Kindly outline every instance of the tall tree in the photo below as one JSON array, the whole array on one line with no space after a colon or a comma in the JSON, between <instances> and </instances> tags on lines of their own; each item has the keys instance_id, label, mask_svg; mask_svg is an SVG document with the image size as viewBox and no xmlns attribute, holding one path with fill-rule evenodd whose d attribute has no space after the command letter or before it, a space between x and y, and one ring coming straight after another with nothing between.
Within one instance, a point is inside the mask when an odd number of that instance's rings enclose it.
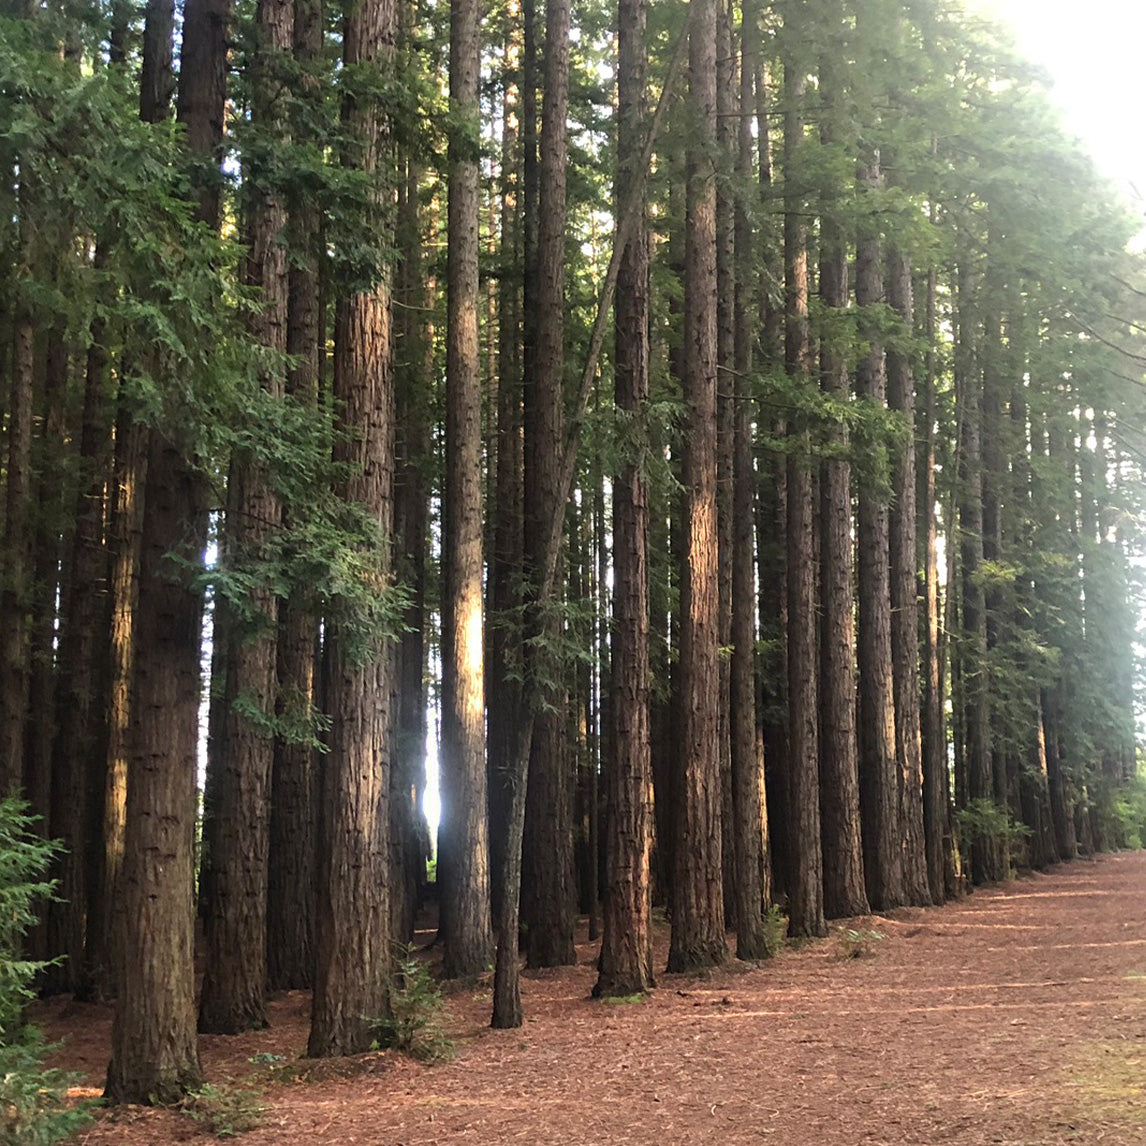
<instances>
[{"instance_id":1,"label":"tall tree","mask_svg":"<svg viewBox=\"0 0 1146 1146\"><path fill-rule=\"evenodd\" d=\"M756 99L755 87L761 49L758 5L750 1L742 10L741 56L736 171L742 189L736 203L734 225L735 261L733 472L730 631L732 647L730 670L730 765L733 791L737 957L748 960L761 958L768 953L762 913L765 899L766 841L763 800L763 762L757 739L756 682L755 565L754 541L756 474L753 459L753 414L749 379L753 363L755 283L755 245L746 195L752 181L754 157L752 125Z\"/></svg>"},{"instance_id":2,"label":"tall tree","mask_svg":"<svg viewBox=\"0 0 1146 1146\"><path fill-rule=\"evenodd\" d=\"M200 996L199 1027L205 1033L231 1034L266 1025L266 925L271 774L275 739L267 732L276 704L278 603L272 578L258 573L259 562L267 562L281 516L281 503L262 465L245 450L232 457L228 489L227 560L254 570L242 603L249 614L244 624L232 612L221 634L228 643L222 757L214 760L220 766L212 857L213 891L205 919L207 966ZM261 306L252 319L252 338L268 350L271 364L260 380L269 395L282 396L285 385L277 359L286 353L288 322L288 269L286 251L286 201L256 148L247 167L250 245L245 274L248 285L260 291ZM251 127L262 135L259 144L269 150L283 142L284 65L293 47L293 0L260 0L256 13L256 46L252 66Z\"/></svg>"},{"instance_id":3,"label":"tall tree","mask_svg":"<svg viewBox=\"0 0 1146 1146\"><path fill-rule=\"evenodd\" d=\"M807 418L798 415L789 422L786 479L787 569L787 644L789 734L787 764L787 868L791 934L798 936L824 935L819 775L814 482L811 454L811 436ZM784 132L785 217L784 221L785 367L792 386L803 391L813 385L813 354L810 329L806 208L799 167L805 128L806 86L798 42L802 27L793 5L785 9Z\"/></svg>"},{"instance_id":4,"label":"tall tree","mask_svg":"<svg viewBox=\"0 0 1146 1146\"><path fill-rule=\"evenodd\" d=\"M649 240L645 195L641 196L640 223L626 246L619 274L615 313L615 403L631 425L629 451L613 484L613 542L614 564L613 629L610 682L611 752L606 766L605 867L602 946L595 995L624 996L648 991L653 984L650 895L651 799L652 788L649 715L649 601L648 578L649 506L644 454L649 383ZM618 0L618 158L616 198L621 210L635 185L644 186L643 172L639 167L646 126L647 0Z\"/></svg>"},{"instance_id":5,"label":"tall tree","mask_svg":"<svg viewBox=\"0 0 1146 1146\"><path fill-rule=\"evenodd\" d=\"M323 849L319 881L315 988L308 1053L313 1057L355 1054L368 1049L389 1009L390 919L388 790L392 748L391 696L394 650L386 635L356 632L347 619L330 622L327 637L330 749L323 776ZM389 592L390 557L385 544L392 531L394 442L390 285L381 256L362 281L353 281L336 306L333 384L338 420L334 455L347 472L338 494L348 506L357 508L372 529L374 550L364 556L376 592ZM343 126L349 138L342 159L343 166L361 172L372 186L367 206L371 233L384 237L387 220L382 191L388 126L376 96L347 93L343 108ZM391 62L396 22L393 0L366 0L347 9L342 61L351 74L369 77L384 73Z\"/></svg>"},{"instance_id":6,"label":"tall tree","mask_svg":"<svg viewBox=\"0 0 1146 1146\"><path fill-rule=\"evenodd\" d=\"M916 591L916 509L914 381L910 354L901 341L894 341L887 351L887 403L903 420L903 439L894 446L891 478L892 498L889 527L889 558L892 662L899 792L899 819L903 850L903 867L906 901L925 906L933 901L928 883L924 825L919 666L919 622ZM914 328L914 310L911 265L904 248L889 244L887 259L887 302L901 318L904 338Z\"/></svg>"},{"instance_id":7,"label":"tall tree","mask_svg":"<svg viewBox=\"0 0 1146 1146\"><path fill-rule=\"evenodd\" d=\"M819 755L825 914L831 919L867 913L868 905L864 884L859 799L856 721L855 648L851 492L851 467L846 455L847 434L844 422L834 420L828 432L832 449L821 465L821 515L820 732ZM847 401L849 385L845 315L848 305L848 248L840 215L840 195L830 173L821 204L819 286L826 321L820 344L820 378L822 390L835 402ZM834 40L820 62L819 85L822 110L820 140L832 158L846 142L846 116L837 60L841 48Z\"/></svg>"},{"instance_id":8,"label":"tall tree","mask_svg":"<svg viewBox=\"0 0 1146 1146\"><path fill-rule=\"evenodd\" d=\"M682 729L678 821L673 890L673 912L668 969L675 972L692 971L722 962L726 956L721 851L722 784L719 745L719 602L716 471L717 463L717 241L715 184L717 11L716 0L691 0L689 15L689 101L695 124L688 155L686 222L684 350L684 390L687 422L683 480L686 501L681 599L681 685Z\"/></svg>"},{"instance_id":9,"label":"tall tree","mask_svg":"<svg viewBox=\"0 0 1146 1146\"><path fill-rule=\"evenodd\" d=\"M149 430L141 528L139 594L134 618L129 777L126 806L122 900L126 919L123 974L119 987L106 1092L113 1102L175 1102L200 1079L195 1033L193 880L200 658L203 598L192 571L203 562L209 520L205 478L184 435L192 428L175 409L169 412L167 425ZM225 84L227 6L219 0L198 0L185 11L178 108L191 152L202 161L197 216L209 228L218 227L218 184L210 165L221 149Z\"/></svg>"},{"instance_id":10,"label":"tall tree","mask_svg":"<svg viewBox=\"0 0 1146 1146\"><path fill-rule=\"evenodd\" d=\"M868 898L872 908L882 911L906 902L903 871L892 654L888 497L878 484L880 475L868 475L868 480L860 483L858 515L858 672L860 736L860 794L863 819L864 867ZM856 240L856 305L867 310L868 348L857 368L856 391L878 414L886 404L886 376L884 350L870 309L884 301L884 279L878 217L872 213L865 221ZM873 199L883 185L878 149L867 143L857 171L861 191Z\"/></svg>"},{"instance_id":11,"label":"tall tree","mask_svg":"<svg viewBox=\"0 0 1146 1146\"><path fill-rule=\"evenodd\" d=\"M317 845L317 773L311 737L298 732L311 726L316 696L315 668L319 626L306 586L294 586L279 606L277 652L277 716L284 726L275 739L270 798L266 940L267 984L270 989L308 989L313 986ZM303 407L317 408L324 328L319 297L321 216L313 197L295 189L288 202L290 258L286 320L286 349L291 361L286 380L286 392ZM295 63L302 75L296 114L291 125L292 147L311 153L320 145L314 119L324 94L320 76L323 21L323 0L294 0L292 45ZM304 508L286 499L283 506L283 524L287 529Z\"/></svg>"},{"instance_id":12,"label":"tall tree","mask_svg":"<svg viewBox=\"0 0 1146 1146\"><path fill-rule=\"evenodd\" d=\"M530 607L539 610L546 538L558 498L564 422L565 251L570 9L568 0L546 0L544 88L539 177L535 346L525 383L525 563ZM527 959L532 967L574 963L573 924L573 870L571 785L566 751L554 646L560 633L560 617L553 603L546 603L540 626L549 703L535 719L528 781L523 909L528 929Z\"/></svg>"},{"instance_id":13,"label":"tall tree","mask_svg":"<svg viewBox=\"0 0 1146 1146\"><path fill-rule=\"evenodd\" d=\"M475 975L488 966L492 953L489 896L486 751L483 703L482 512L482 432L478 321L479 263L479 134L480 24L477 0L452 0L450 46L451 134L449 160L449 217L446 391L446 477L444 510L443 689L440 841L441 904L445 944L443 970L447 977Z\"/></svg>"}]
</instances>

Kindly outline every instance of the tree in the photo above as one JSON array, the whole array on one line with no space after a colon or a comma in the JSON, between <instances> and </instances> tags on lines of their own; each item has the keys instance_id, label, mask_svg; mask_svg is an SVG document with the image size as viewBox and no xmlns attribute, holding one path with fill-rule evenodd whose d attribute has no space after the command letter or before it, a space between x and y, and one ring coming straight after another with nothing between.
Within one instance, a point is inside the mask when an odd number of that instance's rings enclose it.
<instances>
[{"instance_id":1,"label":"tree","mask_svg":"<svg viewBox=\"0 0 1146 1146\"><path fill-rule=\"evenodd\" d=\"M270 805L274 739L268 731L276 706L278 602L273 584L257 567L267 561L283 508L262 464L242 450L232 458L228 490L226 559L241 569L252 566L254 575L244 602L216 601L230 613L220 634L227 643L222 748L213 760L219 770L212 856L212 894L206 913L207 967L200 995L199 1026L204 1033L232 1034L265 1026L267 896ZM289 286L285 236L287 203L256 149L248 172L250 249L245 274L248 285L260 291L261 307L252 319L252 338L267 350L272 363L260 381L276 397L285 391L280 362L287 349ZM285 126L282 116L284 63L292 50L294 13L292 0L260 0L256 14L257 45L252 66L252 129L265 134L261 146L282 144Z\"/></svg>"},{"instance_id":2,"label":"tree","mask_svg":"<svg viewBox=\"0 0 1146 1146\"><path fill-rule=\"evenodd\" d=\"M816 632L815 518L810 426L807 417L798 415L789 422L786 495L787 523L787 643L789 734L787 762L788 866L791 935L799 936L824 935L821 835L819 798L818 695ZM796 43L801 27L792 7L785 10L784 131L785 217L784 221L785 369L796 394L812 386L812 350L808 312L808 266L807 233L798 164L804 133L805 82Z\"/></svg>"},{"instance_id":3,"label":"tree","mask_svg":"<svg viewBox=\"0 0 1146 1146\"><path fill-rule=\"evenodd\" d=\"M185 435L195 425L182 420L178 409L171 411L167 425L149 430L141 528L139 594L133 624L132 729L121 892L126 920L123 973L116 1009L106 1093L113 1102L175 1102L200 1080L194 1008L194 846L202 594L191 573L203 560L209 520L204 478ZM224 9L195 4L186 11L178 109L192 152L209 160L219 149L225 88ZM209 176L199 187L197 218L213 231L218 225L218 197Z\"/></svg>"},{"instance_id":4,"label":"tree","mask_svg":"<svg viewBox=\"0 0 1146 1146\"><path fill-rule=\"evenodd\" d=\"M716 476L717 433L716 192L713 158L716 138L716 64L717 10L715 0L691 0L689 16L689 97L695 121L688 159L685 273L684 382L687 428L683 473L686 508L681 600L681 676L682 732L678 818L679 846L674 849L673 914L668 969L674 972L692 971L722 962L726 956L721 854L722 787L718 735L719 668L718 659L718 554Z\"/></svg>"},{"instance_id":5,"label":"tree","mask_svg":"<svg viewBox=\"0 0 1146 1146\"><path fill-rule=\"evenodd\" d=\"M649 243L645 197L641 195L640 222L626 246L620 268L615 313L615 404L630 426L630 446L613 486L614 581L610 711L613 749L606 769L605 866L602 950L594 995L625 996L648 991L653 985L650 891L650 860L652 819L649 711L649 601L648 578L649 510L645 439L649 381ZM620 0L618 7L618 156L617 203L623 206L634 187L645 183L639 166L646 127L647 7L645 0Z\"/></svg>"},{"instance_id":6,"label":"tree","mask_svg":"<svg viewBox=\"0 0 1146 1146\"><path fill-rule=\"evenodd\" d=\"M450 149L446 413L446 475L444 536L442 802L440 867L445 944L444 971L448 978L475 975L488 966L492 952L489 906L489 870L483 677L482 552L482 433L478 334L479 162L478 158L480 47L478 6L474 0L454 0L451 6L450 89L453 128Z\"/></svg>"},{"instance_id":7,"label":"tree","mask_svg":"<svg viewBox=\"0 0 1146 1146\"><path fill-rule=\"evenodd\" d=\"M394 650L386 634L369 625L364 632L347 617L329 622L327 640L330 743L322 790L324 851L319 880L315 989L308 1053L313 1057L353 1054L368 1050L389 1010L390 933L388 797L392 747L390 697ZM334 396L338 413L334 455L347 474L338 492L344 504L361 515L365 530L361 575L383 604L390 590L390 558L385 542L392 529L394 442L390 285L381 260L371 262L363 279L349 283L335 310ZM386 122L374 96L348 93L343 106L343 124L349 138L342 160L343 167L361 172L372 185L367 206L369 222L384 235L385 217L378 182L384 175ZM389 64L394 40L395 10L390 0L365 0L347 13L343 50L344 68L365 81Z\"/></svg>"},{"instance_id":8,"label":"tree","mask_svg":"<svg viewBox=\"0 0 1146 1146\"><path fill-rule=\"evenodd\" d=\"M846 455L847 437L843 421L828 431L832 453L821 463L821 531L820 737L819 754L825 913L829 919L864 914L869 910L864 884L857 759L853 565L852 550L851 467ZM839 192L832 183L834 168L830 168L820 223L819 290L825 310L825 329L821 337L820 380L822 391L838 403L846 400L850 382L844 321L848 303L848 250L840 214ZM823 110L819 139L825 148L835 150L846 144L843 100L834 59L840 48L833 42L820 61L819 89Z\"/></svg>"}]
</instances>

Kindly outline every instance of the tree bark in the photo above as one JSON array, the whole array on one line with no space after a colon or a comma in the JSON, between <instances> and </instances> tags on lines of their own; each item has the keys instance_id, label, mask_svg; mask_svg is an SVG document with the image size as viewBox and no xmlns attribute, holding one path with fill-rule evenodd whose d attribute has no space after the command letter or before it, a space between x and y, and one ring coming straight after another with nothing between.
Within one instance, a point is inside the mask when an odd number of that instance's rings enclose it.
<instances>
[{"instance_id":1,"label":"tree bark","mask_svg":"<svg viewBox=\"0 0 1146 1146\"><path fill-rule=\"evenodd\" d=\"M443 684L440 841L448 838L448 848L440 848L439 878L445 942L443 972L447 978L477 975L489 965L492 949L489 898L482 585L482 442L481 387L478 336L479 253L479 158L478 154L480 53L479 16L477 0L452 0L450 44L451 133L449 155L447 360L446 365L446 476L443 545Z\"/></svg>"},{"instance_id":2,"label":"tree bark","mask_svg":"<svg viewBox=\"0 0 1146 1146\"><path fill-rule=\"evenodd\" d=\"M789 733L787 767L789 931L795 937L826 935L824 922L819 781L816 583L816 538L810 434L804 418L796 416L789 422L786 495L787 545L787 635ZM785 184L784 258L785 301L785 367L793 385L802 389L813 385L813 364L808 312L808 261L805 207L799 188L798 151L804 132L805 81L793 46L784 60L784 162ZM785 33L794 36L800 31L786 12Z\"/></svg>"},{"instance_id":3,"label":"tree bark","mask_svg":"<svg viewBox=\"0 0 1146 1146\"><path fill-rule=\"evenodd\" d=\"M653 985L650 879L652 796L649 711L649 601L648 578L649 506L643 456L649 381L649 241L645 196L641 195L640 224L626 246L619 274L615 308L615 404L632 428L628 452L613 483L613 535L614 581L610 687L611 748L605 770L605 872L602 945L595 996L626 996L649 991ZM616 199L623 206L634 184L643 185L643 173L638 168L646 128L647 0L618 0L618 153Z\"/></svg>"},{"instance_id":4,"label":"tree bark","mask_svg":"<svg viewBox=\"0 0 1146 1146\"><path fill-rule=\"evenodd\" d=\"M891 478L892 498L889 528L889 554L891 605L891 634L896 756L899 781L899 820L902 839L905 894L908 904L925 906L934 902L929 888L924 825L919 666L919 625L916 590L916 510L914 380L909 353L894 344L887 353L887 396L889 408L902 416L904 438L893 450ZM900 317L905 335L914 328L914 306L910 261L904 250L891 246L887 258L887 301Z\"/></svg>"},{"instance_id":5,"label":"tree bark","mask_svg":"<svg viewBox=\"0 0 1146 1146\"><path fill-rule=\"evenodd\" d=\"M391 696L394 650L389 638L368 637L364 648L336 621L328 631L330 750L323 776L323 842L318 898L316 978L308 1053L312 1057L354 1054L368 1050L389 1010L390 912L388 801L392 747ZM380 265L376 283L341 299L336 308L334 396L339 415L334 460L348 467L349 475L339 492L345 503L360 506L385 540L393 527L394 417L389 277ZM393 0L365 0L347 14L343 61L347 67L386 68L392 60L396 22ZM376 180L382 171L387 126L376 103L346 98L343 109L343 125L356 146L342 157L345 164ZM379 552L374 573L381 593L390 589L390 559L384 548ZM371 211L373 226L385 226L385 212L379 198Z\"/></svg>"},{"instance_id":6,"label":"tree bark","mask_svg":"<svg viewBox=\"0 0 1146 1146\"><path fill-rule=\"evenodd\" d=\"M317 823L317 769L310 740L280 735L275 740L271 780L266 937L267 987L272 990L313 988L314 979L314 934L316 905ZM293 364L286 377L286 391L301 405L317 408L323 335L319 285L320 215L311 197L299 191L288 202L292 261L287 276L286 350ZM277 676L277 716L295 729L308 726L317 700L315 674L318 624L305 588L296 586L278 607ZM291 128L296 146L317 146L306 112L314 114L322 87L314 72L322 53L323 0L294 0L292 43L294 60L303 73L300 97L304 104ZM283 504L283 525L289 529L293 515L301 507Z\"/></svg>"},{"instance_id":7,"label":"tree bark","mask_svg":"<svg viewBox=\"0 0 1146 1146\"><path fill-rule=\"evenodd\" d=\"M686 416L683 481L686 503L681 599L681 639L682 773L675 854L672 925L668 966L669 972L690 972L721 963L726 957L721 849L722 783L719 743L719 568L717 502L717 233L715 184L717 11L716 0L691 0L689 16L689 97L696 130L688 151L685 272L684 389Z\"/></svg>"},{"instance_id":8,"label":"tree bark","mask_svg":"<svg viewBox=\"0 0 1146 1146\"><path fill-rule=\"evenodd\" d=\"M277 688L277 637L278 603L271 579L258 571L258 562L266 560L281 520L281 503L261 465L242 451L232 458L227 521L228 557L240 571L246 564L255 573L245 604L255 619L243 625L233 613L224 627L227 650L224 750L216 810L216 847L212 854L213 894L205 921L207 961L200 999L199 1026L204 1033L233 1034L266 1026L266 942L270 791L275 742L264 724L273 718ZM260 291L261 306L250 321L250 336L273 355L285 355L287 343L288 271L285 241L286 201L267 168L255 158L248 164L247 183L250 194L250 246L245 271L247 285ZM279 79L294 40L292 0L260 0L256 14L257 47L252 70L252 125L271 139L282 139L287 131L280 111L285 93ZM273 368L260 379L270 395L283 395L284 379ZM254 709L260 717L245 715L243 709Z\"/></svg>"},{"instance_id":9,"label":"tree bark","mask_svg":"<svg viewBox=\"0 0 1146 1146\"><path fill-rule=\"evenodd\" d=\"M768 954L763 916L766 863L763 793L763 760L757 744L756 705L756 652L754 543L756 475L753 459L753 410L750 385L756 327L754 305L756 301L753 230L746 204L741 196L735 208L734 386L731 587L730 744L734 818L735 921L738 959L759 960ZM740 116L737 137L737 176L745 187L750 186L753 170L752 114L755 108L755 80L760 49L759 7L751 0L742 12L742 47L739 89Z\"/></svg>"},{"instance_id":10,"label":"tree bark","mask_svg":"<svg viewBox=\"0 0 1146 1146\"><path fill-rule=\"evenodd\" d=\"M857 757L851 470L847 455L847 432L843 422L832 419L828 433L832 451L821 464L821 551L820 730L819 763L825 916L835 918L866 914L869 909L864 883ZM843 325L849 297L847 246L839 216L839 191L829 185L824 191L820 229L820 299L826 310L820 357L820 388L835 402L847 402L850 381L847 360L843 352ZM820 133L821 144L830 149L844 143L842 119L843 93L833 58L827 53L820 61L820 91L823 108Z\"/></svg>"},{"instance_id":11,"label":"tree bark","mask_svg":"<svg viewBox=\"0 0 1146 1146\"><path fill-rule=\"evenodd\" d=\"M570 10L568 0L547 0L544 99L540 151L535 358L525 384L525 563L530 609L541 609L540 592L545 540L559 495L561 448L564 435L564 314L567 136ZM535 718L527 798L523 912L528 930L527 961L532 968L574 963L573 912L572 785L564 742L561 691L553 646L560 633L560 617L549 601L537 627L544 647L538 669L546 681L546 706Z\"/></svg>"},{"instance_id":12,"label":"tree bark","mask_svg":"<svg viewBox=\"0 0 1146 1146\"><path fill-rule=\"evenodd\" d=\"M863 819L864 867L869 904L879 912L906 903L899 810L900 797L896 751L896 723L892 664L889 550L889 509L886 496L870 481L860 485L858 519L858 563L860 796ZM861 308L880 304L884 297L881 242L874 222L862 229L857 239L856 276L856 303ZM855 391L878 411L885 406L886 386L884 354L874 324L868 323L869 350L858 366ZM882 186L879 152L871 148L860 161L858 177L861 190L876 191Z\"/></svg>"}]
</instances>

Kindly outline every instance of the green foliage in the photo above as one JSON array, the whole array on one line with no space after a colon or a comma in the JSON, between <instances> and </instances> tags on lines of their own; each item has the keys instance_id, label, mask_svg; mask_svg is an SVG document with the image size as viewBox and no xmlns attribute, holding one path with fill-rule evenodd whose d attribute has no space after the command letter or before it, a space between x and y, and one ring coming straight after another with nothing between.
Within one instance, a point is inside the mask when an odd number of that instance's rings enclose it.
<instances>
[{"instance_id":1,"label":"green foliage","mask_svg":"<svg viewBox=\"0 0 1146 1146\"><path fill-rule=\"evenodd\" d=\"M377 1025L378 1045L392 1047L422 1062L441 1062L453 1057L455 1046L442 1024L445 1004L441 988L433 978L426 964L418 959L413 944L400 948L396 973L391 990L391 1015Z\"/></svg>"},{"instance_id":2,"label":"green foliage","mask_svg":"<svg viewBox=\"0 0 1146 1146\"><path fill-rule=\"evenodd\" d=\"M187 1095L178 1108L196 1123L202 1125L218 1138L231 1138L258 1128L267 1110L261 1091L229 1085L205 1084Z\"/></svg>"},{"instance_id":3,"label":"green foliage","mask_svg":"<svg viewBox=\"0 0 1146 1146\"><path fill-rule=\"evenodd\" d=\"M1015 820L1006 808L987 798L976 798L955 813L956 826L959 839L964 848L976 843L1005 849L1008 870L1016 863L1021 863L1027 840L1033 834L1028 826Z\"/></svg>"},{"instance_id":4,"label":"green foliage","mask_svg":"<svg viewBox=\"0 0 1146 1146\"><path fill-rule=\"evenodd\" d=\"M843 959L851 959L869 957L875 954L876 945L882 942L887 936L878 929L838 927L836 933L836 946L839 957Z\"/></svg>"},{"instance_id":5,"label":"green foliage","mask_svg":"<svg viewBox=\"0 0 1146 1146\"><path fill-rule=\"evenodd\" d=\"M36 921L35 904L51 896L54 884L43 877L57 846L34 836L34 818L28 815L25 804L8 797L0 802L0 1146L46 1146L70 1136L88 1120L86 1108L69 1105L65 1096L70 1078L62 1072L45 1068L42 1061L51 1048L45 1045L37 1029L23 1022L23 1010L32 995L32 979L44 965L21 958L24 935Z\"/></svg>"},{"instance_id":6,"label":"green foliage","mask_svg":"<svg viewBox=\"0 0 1146 1146\"><path fill-rule=\"evenodd\" d=\"M1095 780L1088 786L1093 810L1098 822L1099 834L1108 847L1119 849L1139 849L1146 845L1146 778L1136 775L1124 784L1119 785L1106 778Z\"/></svg>"},{"instance_id":7,"label":"green foliage","mask_svg":"<svg viewBox=\"0 0 1146 1146\"><path fill-rule=\"evenodd\" d=\"M774 957L782 951L788 934L789 918L778 905L772 904L764 914L764 937L765 949L769 957Z\"/></svg>"}]
</instances>

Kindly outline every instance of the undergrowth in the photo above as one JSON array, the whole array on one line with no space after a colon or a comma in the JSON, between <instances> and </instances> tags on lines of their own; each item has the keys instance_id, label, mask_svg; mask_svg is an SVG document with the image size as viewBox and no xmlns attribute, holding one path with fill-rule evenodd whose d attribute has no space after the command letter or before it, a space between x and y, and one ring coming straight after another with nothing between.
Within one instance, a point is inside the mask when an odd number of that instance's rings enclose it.
<instances>
[{"instance_id":1,"label":"undergrowth","mask_svg":"<svg viewBox=\"0 0 1146 1146\"><path fill-rule=\"evenodd\" d=\"M377 1024L378 1045L391 1047L424 1062L438 1062L453 1058L456 1047L442 1025L445 1004L442 991L425 964L418 959L413 944L399 948L396 972L391 991L391 1015Z\"/></svg>"},{"instance_id":2,"label":"undergrowth","mask_svg":"<svg viewBox=\"0 0 1146 1146\"><path fill-rule=\"evenodd\" d=\"M36 921L35 906L53 896L54 884L43 877L57 847L39 838L33 830L34 822L23 803L13 798L0 799L0 1146L49 1146L72 1135L90 1119L86 1107L70 1104L66 1097L70 1076L42 1065L45 1057L53 1048L44 1043L38 1030L24 1021L24 1008L33 996L30 984L45 964L21 958L25 934Z\"/></svg>"},{"instance_id":3,"label":"undergrowth","mask_svg":"<svg viewBox=\"0 0 1146 1146\"><path fill-rule=\"evenodd\" d=\"M178 1108L190 1118L203 1126L218 1138L231 1138L260 1127L267 1108L262 1101L262 1091L228 1085L205 1084L187 1094Z\"/></svg>"}]
</instances>

